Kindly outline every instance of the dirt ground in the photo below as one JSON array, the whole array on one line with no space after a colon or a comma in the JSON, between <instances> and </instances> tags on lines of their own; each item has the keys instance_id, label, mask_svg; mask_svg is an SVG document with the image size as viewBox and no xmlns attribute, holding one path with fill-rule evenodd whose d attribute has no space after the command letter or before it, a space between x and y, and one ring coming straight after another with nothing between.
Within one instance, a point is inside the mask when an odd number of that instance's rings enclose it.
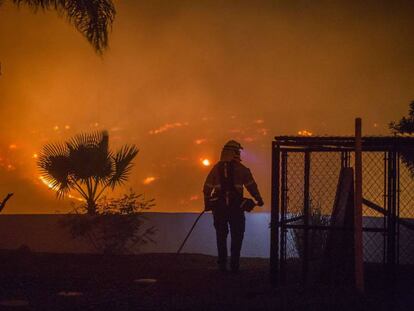
<instances>
[{"instance_id":1,"label":"dirt ground","mask_svg":"<svg viewBox=\"0 0 414 311\"><path fill-rule=\"evenodd\" d=\"M376 272L368 272L366 295L360 296L349 290L324 286L310 286L304 288L294 284L274 289L270 284L268 259L242 258L240 272L236 274L219 272L216 268L215 258L211 256L192 254L148 254L125 256L66 254L43 254L26 251L0 251L0 310L237 310L410 310L414 309L413 273L403 273L402 282L388 289L375 280ZM18 307L6 306L11 303L28 305ZM156 279L152 280L136 281L140 279Z\"/></svg>"}]
</instances>

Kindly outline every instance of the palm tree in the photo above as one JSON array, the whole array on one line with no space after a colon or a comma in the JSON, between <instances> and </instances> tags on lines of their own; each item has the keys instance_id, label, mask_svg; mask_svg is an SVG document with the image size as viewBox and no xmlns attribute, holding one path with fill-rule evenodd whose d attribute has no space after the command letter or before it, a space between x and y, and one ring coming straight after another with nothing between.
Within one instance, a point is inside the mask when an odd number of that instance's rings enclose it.
<instances>
[{"instance_id":1,"label":"palm tree","mask_svg":"<svg viewBox=\"0 0 414 311\"><path fill-rule=\"evenodd\" d=\"M92 45L97 53L101 54L108 47L108 29L112 27L116 11L112 0L10 0L18 6L26 5L33 9L36 13L39 9L46 10L56 10L58 14L65 17ZM3 0L0 0L0 5L2 4Z\"/></svg>"},{"instance_id":2,"label":"palm tree","mask_svg":"<svg viewBox=\"0 0 414 311\"><path fill-rule=\"evenodd\" d=\"M42 151L39 156L38 165L41 171L42 178L47 181L51 188L56 190L58 197L62 198L71 191L75 191L79 193L86 202L87 210L88 214L96 214L97 202L106 189L112 188L125 182L127 179L133 165L132 161L138 153L138 149L133 145L131 146L125 145L118 152L114 153L109 150L109 134L105 131L100 132L86 133L77 135L68 141L63 143L48 144L44 146Z\"/></svg>"}]
</instances>

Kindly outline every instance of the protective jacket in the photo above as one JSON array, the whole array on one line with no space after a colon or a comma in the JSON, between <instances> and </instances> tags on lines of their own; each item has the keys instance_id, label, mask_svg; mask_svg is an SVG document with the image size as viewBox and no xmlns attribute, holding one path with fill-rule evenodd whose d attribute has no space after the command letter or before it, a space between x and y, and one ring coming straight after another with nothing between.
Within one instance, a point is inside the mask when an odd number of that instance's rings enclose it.
<instances>
[{"instance_id":1,"label":"protective jacket","mask_svg":"<svg viewBox=\"0 0 414 311\"><path fill-rule=\"evenodd\" d=\"M203 191L205 199L218 195L224 199L224 204L228 206L236 204L240 204L243 197L243 185L247 189L251 196L257 201L262 201L257 185L252 175L250 170L238 161L233 160L231 161L219 161L212 169L208 175L204 184ZM232 177L229 179L225 178L228 176Z\"/></svg>"}]
</instances>

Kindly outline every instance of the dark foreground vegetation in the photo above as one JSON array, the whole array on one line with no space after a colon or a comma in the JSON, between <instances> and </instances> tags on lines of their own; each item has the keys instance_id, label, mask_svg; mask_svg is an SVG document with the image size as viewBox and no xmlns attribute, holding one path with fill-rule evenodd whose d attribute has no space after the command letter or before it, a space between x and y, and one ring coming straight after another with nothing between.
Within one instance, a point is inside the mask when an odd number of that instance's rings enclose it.
<instances>
[{"instance_id":1,"label":"dark foreground vegetation","mask_svg":"<svg viewBox=\"0 0 414 311\"><path fill-rule=\"evenodd\" d=\"M224 274L216 270L215 258L211 256L192 254L150 254L117 256L69 254L49 254L33 253L23 249L17 251L0 251L0 300L26 300L29 306L13 307L2 306L2 310L167 310L175 309L184 310L331 310L412 310L414 298L412 270L401 271L402 277L392 292L385 287L374 266L367 270L367 291L363 297L343 288L332 288L325 286L312 286L301 288L294 284L276 289L271 287L268 280L268 261L264 259L250 258L241 260L241 271L237 274Z\"/></svg>"}]
</instances>

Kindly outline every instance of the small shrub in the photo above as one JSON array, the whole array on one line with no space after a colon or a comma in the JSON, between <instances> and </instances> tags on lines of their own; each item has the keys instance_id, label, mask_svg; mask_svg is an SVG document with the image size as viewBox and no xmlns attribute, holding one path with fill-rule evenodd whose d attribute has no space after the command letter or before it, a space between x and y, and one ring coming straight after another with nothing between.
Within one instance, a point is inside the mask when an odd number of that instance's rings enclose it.
<instances>
[{"instance_id":1,"label":"small shrub","mask_svg":"<svg viewBox=\"0 0 414 311\"><path fill-rule=\"evenodd\" d=\"M327 234L327 230L315 230L309 229L308 234L308 247L309 245L308 255L310 260L313 260L321 258L326 245ZM330 222L330 216L322 214L320 203L314 208L311 203L311 210L310 214L309 225L318 226L328 226ZM304 258L304 229L293 229L293 237L295 245L299 258L302 259ZM304 221L302 217L302 219L298 220L295 224L303 225Z\"/></svg>"},{"instance_id":2,"label":"small shrub","mask_svg":"<svg viewBox=\"0 0 414 311\"><path fill-rule=\"evenodd\" d=\"M143 212L155 206L153 199L149 200L145 199L142 194L137 194L133 190L119 198L108 198L104 197L97 203L96 214L91 215L87 213L88 209L86 204L74 208L73 212L65 216L61 223L64 227L69 229L71 234L74 239L81 239L85 240L91 244L95 250L105 254L120 254L135 253L139 251L140 246L150 243L156 243L152 238L156 231L155 226L144 226L145 221L148 221Z\"/></svg>"}]
</instances>

